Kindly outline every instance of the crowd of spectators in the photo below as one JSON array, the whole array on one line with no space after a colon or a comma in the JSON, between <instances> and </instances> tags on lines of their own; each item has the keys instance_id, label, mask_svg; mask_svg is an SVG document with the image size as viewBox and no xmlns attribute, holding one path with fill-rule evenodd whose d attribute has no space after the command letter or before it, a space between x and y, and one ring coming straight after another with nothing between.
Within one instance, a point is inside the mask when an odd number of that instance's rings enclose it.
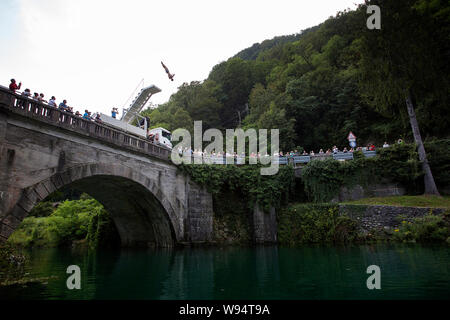
<instances>
[{"instance_id":1,"label":"crowd of spectators","mask_svg":"<svg viewBox=\"0 0 450 320\"><path fill-rule=\"evenodd\" d=\"M284 157L291 158L297 156L314 156L318 157L323 156L330 156L334 154L347 153L351 153L359 151L375 151L376 149L375 144L369 144L365 147L349 148L344 147L341 151L336 145L330 148L325 151L321 148L316 154L312 149L309 153L305 150L302 152L295 150L287 152L280 151L273 154L274 157ZM225 158L230 157L235 158L246 158L246 153L237 154L236 152L231 153L225 152L208 152L196 149L192 149L188 147L178 147L178 152L180 156L186 156L202 158L219 158L223 157ZM249 154L249 158L261 158L260 152L253 152ZM383 146L384 148L389 147L386 141ZM270 155L266 154L262 157L270 157Z\"/></svg>"},{"instance_id":2,"label":"crowd of spectators","mask_svg":"<svg viewBox=\"0 0 450 320\"><path fill-rule=\"evenodd\" d=\"M281 151L277 154L274 155L289 157L300 156L328 156L333 154L344 153L352 153L358 151L375 151L376 147L372 144L369 144L365 147L360 147L347 149L349 148L345 147L341 150L336 146L334 146L330 148L325 151L321 148L317 153L313 150L312 150L308 152L305 150L301 153L296 150L284 153Z\"/></svg>"},{"instance_id":3,"label":"crowd of spectators","mask_svg":"<svg viewBox=\"0 0 450 320\"><path fill-rule=\"evenodd\" d=\"M74 114L73 107L68 106L66 99L62 100L59 104L57 104L55 96L53 96L47 101L44 94L35 92L31 95L31 89L27 88L21 93L21 96L46 104L50 106L74 115L83 119L91 121L101 122L100 113L95 113L92 115L90 111L86 109L83 115L77 110ZM11 79L10 82L9 89L15 93L21 88L22 84L23 83L19 82L18 86L15 79Z\"/></svg>"},{"instance_id":4,"label":"crowd of spectators","mask_svg":"<svg viewBox=\"0 0 450 320\"><path fill-rule=\"evenodd\" d=\"M52 96L49 101L45 100L43 93L34 92L32 96L30 89L26 88L20 95L36 101L47 104L52 107L54 107L66 112L73 114L86 120L93 121L101 123L102 121L99 113L95 113L92 115L90 111L86 109L83 115L77 110L74 114L73 107L67 106L67 100L64 99L61 103L57 104L55 96ZM284 153L281 151L273 154L273 156L285 157L304 156L321 156L342 153L352 153L356 151L375 151L376 149L374 144L370 143L365 147L349 148L345 147L341 150L336 146L330 148L325 151L321 148L316 154L312 149L309 153L305 150L301 153L297 150ZM193 150L190 148L184 148L179 147L178 151L180 155L189 155L195 157L224 157L245 158L246 154L243 152L240 156L235 152L231 154L227 152L207 153L200 150ZM22 83L17 84L15 79L11 79L9 89L15 93L16 91L21 89ZM248 156L251 158L260 158L261 156L259 152L257 153L252 153ZM113 108L111 112L114 119L119 113L117 108ZM385 141L382 148L388 148L389 144ZM404 140L398 139L397 143L402 144ZM147 118L148 124L150 120ZM152 138L151 134L148 138Z\"/></svg>"}]
</instances>

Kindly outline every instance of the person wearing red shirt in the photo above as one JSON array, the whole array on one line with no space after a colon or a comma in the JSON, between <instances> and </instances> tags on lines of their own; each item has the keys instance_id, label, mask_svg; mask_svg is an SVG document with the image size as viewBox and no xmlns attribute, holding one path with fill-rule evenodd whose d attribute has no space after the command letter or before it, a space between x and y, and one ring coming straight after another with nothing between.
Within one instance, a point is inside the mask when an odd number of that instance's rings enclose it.
<instances>
[{"instance_id":1,"label":"person wearing red shirt","mask_svg":"<svg viewBox=\"0 0 450 320\"><path fill-rule=\"evenodd\" d=\"M19 85L17 85L15 79L11 79L11 82L9 86L9 89L14 92L17 90L20 90L21 86L21 82L20 81Z\"/></svg>"}]
</instances>

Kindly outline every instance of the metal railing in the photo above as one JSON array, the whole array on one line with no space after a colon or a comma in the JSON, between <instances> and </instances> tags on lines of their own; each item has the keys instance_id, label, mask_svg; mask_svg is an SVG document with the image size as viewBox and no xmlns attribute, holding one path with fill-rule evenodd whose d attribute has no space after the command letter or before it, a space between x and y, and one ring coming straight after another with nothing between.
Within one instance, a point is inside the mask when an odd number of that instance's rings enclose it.
<instances>
[{"instance_id":1,"label":"metal railing","mask_svg":"<svg viewBox=\"0 0 450 320\"><path fill-rule=\"evenodd\" d=\"M271 157L271 161L280 165L286 165L291 164L295 167L312 161L329 159L329 158L339 161L354 160L354 154L351 152L336 152L338 153L312 155L290 156L265 156L267 157ZM242 165L248 163L251 157L218 155L209 155L187 154L183 153L179 156L192 161L191 163L220 164L231 164ZM366 158L370 158L376 156L376 151L361 151Z\"/></svg>"}]
</instances>

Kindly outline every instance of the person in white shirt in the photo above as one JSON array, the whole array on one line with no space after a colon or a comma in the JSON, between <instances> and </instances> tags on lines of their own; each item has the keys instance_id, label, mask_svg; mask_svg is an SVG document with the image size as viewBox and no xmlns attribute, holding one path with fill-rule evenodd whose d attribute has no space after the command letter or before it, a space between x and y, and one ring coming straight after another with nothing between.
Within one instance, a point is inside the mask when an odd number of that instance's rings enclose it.
<instances>
[{"instance_id":1,"label":"person in white shirt","mask_svg":"<svg viewBox=\"0 0 450 320\"><path fill-rule=\"evenodd\" d=\"M28 88L26 89L22 92L22 96L29 97L31 96L30 88L29 90Z\"/></svg>"},{"instance_id":2,"label":"person in white shirt","mask_svg":"<svg viewBox=\"0 0 450 320\"><path fill-rule=\"evenodd\" d=\"M384 142L383 147L384 148L388 148L389 146L390 145L386 142Z\"/></svg>"},{"instance_id":3,"label":"person in white shirt","mask_svg":"<svg viewBox=\"0 0 450 320\"><path fill-rule=\"evenodd\" d=\"M53 96L52 96L48 103L50 106L57 107L56 100L55 102L56 98Z\"/></svg>"}]
</instances>

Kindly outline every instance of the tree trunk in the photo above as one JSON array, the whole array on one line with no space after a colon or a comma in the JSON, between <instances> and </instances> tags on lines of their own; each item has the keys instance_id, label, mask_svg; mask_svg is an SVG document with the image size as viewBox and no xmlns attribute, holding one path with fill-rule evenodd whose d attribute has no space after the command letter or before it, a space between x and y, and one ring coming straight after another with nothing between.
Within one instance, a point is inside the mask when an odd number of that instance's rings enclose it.
<instances>
[{"instance_id":1,"label":"tree trunk","mask_svg":"<svg viewBox=\"0 0 450 320\"><path fill-rule=\"evenodd\" d=\"M419 127L416 116L413 103L412 102L410 91L406 91L406 102L409 118L413 133L414 139L418 149L419 159L421 161L424 174L424 184L425 190L424 194L440 195L435 183L426 155L425 149L423 143L419 129Z\"/></svg>"}]
</instances>

